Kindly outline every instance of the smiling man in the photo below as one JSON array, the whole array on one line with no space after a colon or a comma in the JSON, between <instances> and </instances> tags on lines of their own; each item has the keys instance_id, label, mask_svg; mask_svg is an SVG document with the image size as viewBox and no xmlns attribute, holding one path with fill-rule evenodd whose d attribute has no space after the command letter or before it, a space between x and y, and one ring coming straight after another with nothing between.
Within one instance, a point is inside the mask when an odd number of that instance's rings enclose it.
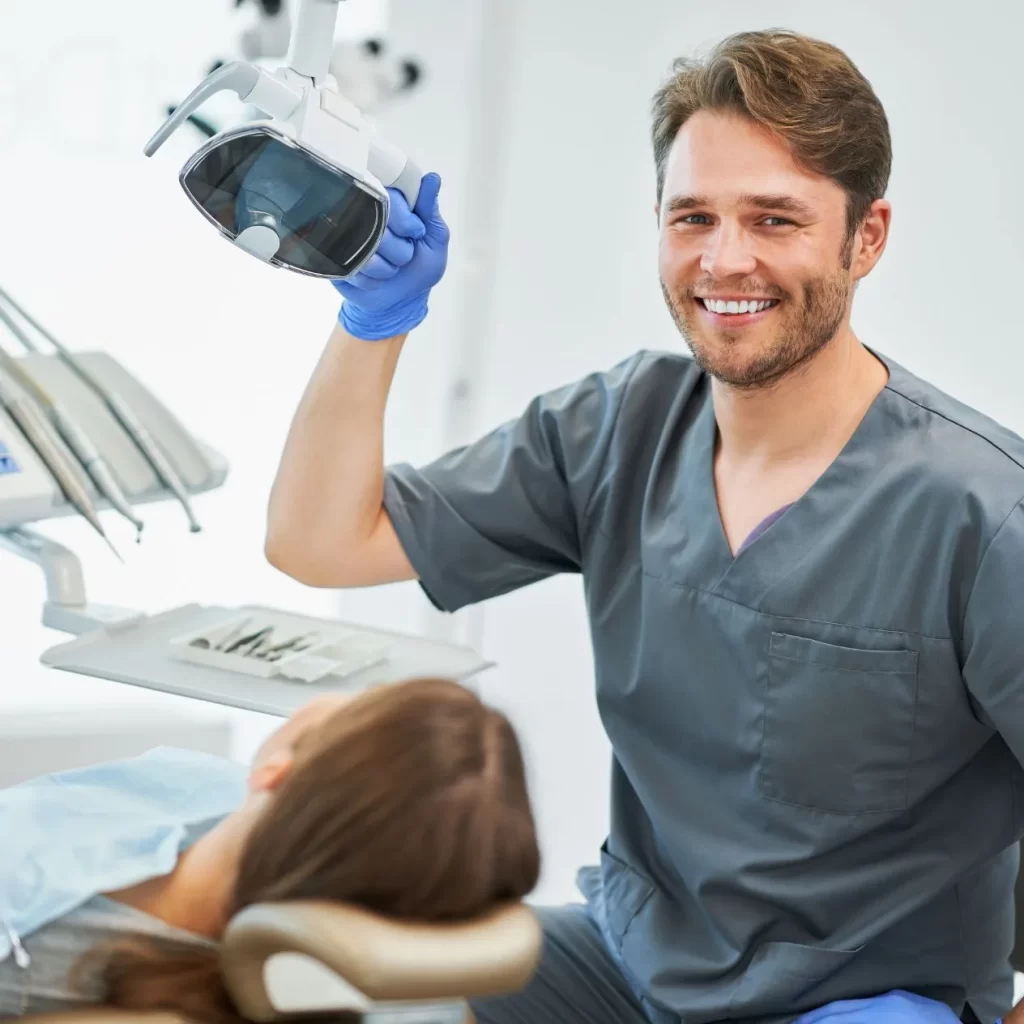
<instances>
[{"instance_id":1,"label":"smiling man","mask_svg":"<svg viewBox=\"0 0 1024 1024\"><path fill-rule=\"evenodd\" d=\"M661 287L691 356L643 351L611 369L535 399L520 418L425 467L383 466L381 437L387 393L406 334L427 315L427 296L444 272L447 237L430 177L413 212L396 199L384 247L357 279L337 285L345 298L338 326L295 419L271 501L267 554L284 571L315 586L357 586L415 577L438 607L451 611L562 572L582 573L592 628L598 704L613 750L611 828L598 865L579 874L585 904L539 910L547 941L536 979L520 994L473 1005L479 1024L699 1024L729 1020L784 1023L811 1012L814 1022L994 1021L1010 1009L1013 896L1024 802L1024 662L1019 645L1024 534L1024 441L862 344L849 325L854 291L882 257L889 230L890 133L882 106L859 70L835 47L791 32L733 35L700 61L681 60L653 103Z\"/></svg>"}]
</instances>

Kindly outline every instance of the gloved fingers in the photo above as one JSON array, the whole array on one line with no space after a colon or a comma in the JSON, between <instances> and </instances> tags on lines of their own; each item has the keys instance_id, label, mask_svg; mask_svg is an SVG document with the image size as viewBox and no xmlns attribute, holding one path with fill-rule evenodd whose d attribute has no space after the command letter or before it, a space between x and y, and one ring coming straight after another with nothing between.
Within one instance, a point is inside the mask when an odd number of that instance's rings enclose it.
<instances>
[{"instance_id":1,"label":"gloved fingers","mask_svg":"<svg viewBox=\"0 0 1024 1024\"><path fill-rule=\"evenodd\" d=\"M415 211L422 219L426 229L426 244L433 249L444 249L450 240L450 231L439 210L438 198L441 182L439 175L433 172L424 176Z\"/></svg>"},{"instance_id":2,"label":"gloved fingers","mask_svg":"<svg viewBox=\"0 0 1024 1024\"><path fill-rule=\"evenodd\" d=\"M381 257L397 267L405 266L412 260L415 250L414 243L408 239L395 234L391 229L386 228L377 252Z\"/></svg>"},{"instance_id":3,"label":"gloved fingers","mask_svg":"<svg viewBox=\"0 0 1024 1024\"><path fill-rule=\"evenodd\" d=\"M387 227L393 234L403 238L415 240L425 236L425 226L423 221L411 210L405 197L399 190L389 187L390 205Z\"/></svg>"},{"instance_id":4,"label":"gloved fingers","mask_svg":"<svg viewBox=\"0 0 1024 1024\"><path fill-rule=\"evenodd\" d=\"M387 281L393 278L398 272L399 268L381 256L379 252L374 254L360 270L357 277L364 276L375 281Z\"/></svg>"},{"instance_id":5,"label":"gloved fingers","mask_svg":"<svg viewBox=\"0 0 1024 1024\"><path fill-rule=\"evenodd\" d=\"M427 224L436 211L438 196L441 183L440 176L435 172L429 172L422 178L419 192L413 212L423 224Z\"/></svg>"},{"instance_id":6,"label":"gloved fingers","mask_svg":"<svg viewBox=\"0 0 1024 1024\"><path fill-rule=\"evenodd\" d=\"M345 280L333 280L332 283L340 294L347 299L356 299L376 290L384 283L380 280L374 279L367 276L361 270Z\"/></svg>"},{"instance_id":7,"label":"gloved fingers","mask_svg":"<svg viewBox=\"0 0 1024 1024\"><path fill-rule=\"evenodd\" d=\"M335 289L346 299L350 299L363 292L363 288L358 280L360 275L358 273L351 278L343 280L333 279L331 282Z\"/></svg>"}]
</instances>

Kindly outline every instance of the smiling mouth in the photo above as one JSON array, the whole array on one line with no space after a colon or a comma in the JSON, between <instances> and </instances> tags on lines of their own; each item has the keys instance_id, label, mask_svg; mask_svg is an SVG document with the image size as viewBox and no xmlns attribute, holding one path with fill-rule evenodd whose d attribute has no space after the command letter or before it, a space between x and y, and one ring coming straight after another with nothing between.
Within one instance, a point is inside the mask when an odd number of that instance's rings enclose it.
<instances>
[{"instance_id":1,"label":"smiling mouth","mask_svg":"<svg viewBox=\"0 0 1024 1024\"><path fill-rule=\"evenodd\" d=\"M707 312L723 317L748 315L762 313L774 308L781 303L779 299L723 300L696 298L695 302Z\"/></svg>"}]
</instances>

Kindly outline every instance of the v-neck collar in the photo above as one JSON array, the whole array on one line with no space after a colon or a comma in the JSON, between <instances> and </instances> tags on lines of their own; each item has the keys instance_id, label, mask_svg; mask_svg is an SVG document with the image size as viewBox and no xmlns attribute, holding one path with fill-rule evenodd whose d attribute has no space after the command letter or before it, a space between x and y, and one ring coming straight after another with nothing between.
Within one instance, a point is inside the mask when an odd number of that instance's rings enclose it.
<instances>
[{"instance_id":1,"label":"v-neck collar","mask_svg":"<svg viewBox=\"0 0 1024 1024\"><path fill-rule=\"evenodd\" d=\"M687 489L698 521L705 526L697 549L688 551L701 563L701 575L715 593L747 604L790 573L811 540L820 539L843 508L855 502L875 470L877 447L874 442L883 434L885 396L897 378L903 376L901 368L871 348L867 349L885 366L890 376L839 453L819 477L763 534L733 555L725 533L718 506L714 472L714 455L718 430L709 378L704 381L703 405L695 422L696 477L700 485Z\"/></svg>"}]
</instances>

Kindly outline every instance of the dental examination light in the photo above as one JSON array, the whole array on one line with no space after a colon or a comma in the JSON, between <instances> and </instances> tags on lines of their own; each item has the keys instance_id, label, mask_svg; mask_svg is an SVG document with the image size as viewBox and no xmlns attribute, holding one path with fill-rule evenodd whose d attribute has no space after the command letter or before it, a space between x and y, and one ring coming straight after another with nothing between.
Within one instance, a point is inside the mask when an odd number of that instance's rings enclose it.
<instances>
[{"instance_id":1,"label":"dental examination light","mask_svg":"<svg viewBox=\"0 0 1024 1024\"><path fill-rule=\"evenodd\" d=\"M177 108L145 146L145 155L151 156L209 97L229 90L267 117L238 125L213 135L185 164L178 178L188 198L223 236L252 255L275 266L316 277L341 280L357 272L375 252L386 227L389 210L388 186L401 190L411 207L416 202L422 173L403 152L376 134L353 103L340 94L330 68L339 0L299 0L286 66L271 71L241 60L225 64L211 72Z\"/></svg>"}]
</instances>

